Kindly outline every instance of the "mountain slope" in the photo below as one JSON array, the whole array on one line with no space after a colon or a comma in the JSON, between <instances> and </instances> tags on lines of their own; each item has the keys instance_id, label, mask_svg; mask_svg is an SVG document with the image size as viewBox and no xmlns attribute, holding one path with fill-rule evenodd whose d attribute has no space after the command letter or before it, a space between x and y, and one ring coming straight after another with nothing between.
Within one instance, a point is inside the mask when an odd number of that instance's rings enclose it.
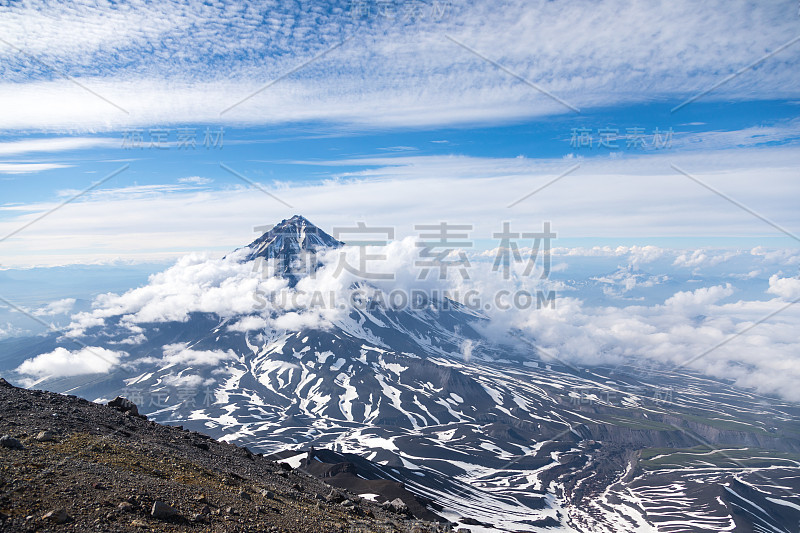
<instances>
[{"instance_id":1,"label":"mountain slope","mask_svg":"<svg viewBox=\"0 0 800 533\"><path fill-rule=\"evenodd\" d=\"M0 531L143 531L251 531L310 532L350 531L356 524L376 530L386 523L400 531L410 531L407 514L391 511L280 465L250 451L187 430L157 425L133 414L71 397L35 390L19 389L0 379L0 434L16 439L17 447L9 447L7 439L0 443ZM153 509L171 507L174 515L160 517ZM422 528L436 532L436 525L425 524Z\"/></svg>"},{"instance_id":2,"label":"mountain slope","mask_svg":"<svg viewBox=\"0 0 800 533\"><path fill-rule=\"evenodd\" d=\"M793 506L800 506L800 406L761 396L682 369L578 368L541 360L518 345L500 345L481 334L484 316L447 300L432 298L425 305L396 308L379 301L350 306L321 322L292 321L292 328L272 325L296 311L273 310L224 315L212 312L177 313L178 319L131 322L132 311L111 313L71 337L86 346L127 350L127 361L108 374L47 380L40 385L104 402L120 394L135 400L149 416L283 458L303 458L313 445L322 463L355 465L357 476L341 482L387 486L398 482L419 498L418 516L436 515L479 531L542 531L551 526L566 531L680 531L741 530L794 531ZM299 216L284 221L223 264L222 271L260 271L257 261L309 253L311 257L343 245ZM279 270L269 283L301 286L304 277L294 269ZM202 280L208 294L227 284L251 282L248 277ZM70 338L54 336L37 340L40 351L68 345ZM330 467L310 464L309 473L324 476ZM759 509L784 509L767 521ZM192 276L209 276L201 264Z\"/></svg>"}]
</instances>

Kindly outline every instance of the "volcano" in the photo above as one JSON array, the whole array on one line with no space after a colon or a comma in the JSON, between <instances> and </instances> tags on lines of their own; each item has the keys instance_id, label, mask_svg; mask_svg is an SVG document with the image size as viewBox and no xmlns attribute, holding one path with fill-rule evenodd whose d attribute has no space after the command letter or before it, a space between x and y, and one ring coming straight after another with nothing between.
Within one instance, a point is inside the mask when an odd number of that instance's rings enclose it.
<instances>
[{"instance_id":1,"label":"volcano","mask_svg":"<svg viewBox=\"0 0 800 533\"><path fill-rule=\"evenodd\" d=\"M7 344L4 373L11 382L23 378L14 372L20 361L61 349L109 359L108 371L41 380L37 386L102 402L120 395L131 399L151 420L178 425L276 457L284 462L382 503L407 492L417 498L407 506L428 519L434 516L477 531L720 531L792 531L800 518L800 434L800 407L777 399L766 404L760 396L684 370L652 369L646 374L621 367L577 368L539 359L527 344L505 344L484 334L487 318L469 308L431 297L428 305L397 308L381 303L337 309L323 317L297 309L254 309L249 294L260 286L292 291L319 265L319 256L346 245L298 215L277 224L256 240L221 260L186 259L151 279L150 285L104 301L93 312L75 317L71 332ZM265 279L260 263L274 266Z\"/></svg>"}]
</instances>

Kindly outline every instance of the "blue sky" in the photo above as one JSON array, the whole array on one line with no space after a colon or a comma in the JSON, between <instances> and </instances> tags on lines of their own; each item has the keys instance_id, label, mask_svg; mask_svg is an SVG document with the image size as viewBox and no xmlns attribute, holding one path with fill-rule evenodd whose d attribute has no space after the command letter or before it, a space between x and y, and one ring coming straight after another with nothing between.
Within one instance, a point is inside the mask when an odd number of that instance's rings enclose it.
<instances>
[{"instance_id":1,"label":"blue sky","mask_svg":"<svg viewBox=\"0 0 800 533\"><path fill-rule=\"evenodd\" d=\"M31 224L0 243L0 268L79 263L168 260L193 250L220 253L253 240L253 227L301 213L324 228L357 222L397 226L398 236L414 235L413 225L442 221L473 224L476 247L492 247L490 236L505 221L535 227L551 219L563 246L654 245L676 248L797 248L800 141L800 19L797 2L668 2L631 5L625 2L347 2L337 3L80 3L33 2L0 7L0 73L0 238ZM195 140L196 148L177 147L180 136ZM62 207L63 202L102 180L95 188ZM141 132L141 147L131 148L131 134ZM203 145L206 130L213 136L211 148Z\"/></svg>"},{"instance_id":2,"label":"blue sky","mask_svg":"<svg viewBox=\"0 0 800 533\"><path fill-rule=\"evenodd\" d=\"M556 233L552 287L560 292L557 309L500 315L559 353L581 357L613 352L681 359L733 335L753 350L732 342L700 371L741 380L739 384L796 396L798 311L800 250L800 5L795 1L672 0L645 2L580 0L260 2L33 1L0 4L0 295L17 304L0 305L0 339L44 330L46 323L69 324L74 312L113 313L117 298L132 309L152 298L159 310L174 294L203 296L208 286L196 269L220 270L217 281L230 279L221 256L257 237L256 228L300 213L326 230L358 223L396 228L396 266L413 256L415 224L471 224L470 238L487 275L472 282L487 295L503 283L488 271L497 233L507 221L515 232L540 231L547 220ZM222 307L250 301L247 283L225 282L230 295L211 302ZM248 265L237 265L236 275L253 282ZM147 277L182 258L166 275ZM145 285L121 296L99 295Z\"/></svg>"}]
</instances>

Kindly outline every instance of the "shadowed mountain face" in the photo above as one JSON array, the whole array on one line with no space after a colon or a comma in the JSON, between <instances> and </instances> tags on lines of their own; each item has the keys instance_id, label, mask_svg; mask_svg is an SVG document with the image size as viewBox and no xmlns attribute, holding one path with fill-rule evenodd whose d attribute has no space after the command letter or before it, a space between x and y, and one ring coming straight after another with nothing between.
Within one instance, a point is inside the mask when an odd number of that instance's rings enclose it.
<instances>
[{"instance_id":1,"label":"shadowed mountain face","mask_svg":"<svg viewBox=\"0 0 800 533\"><path fill-rule=\"evenodd\" d=\"M339 248L345 244L334 238L299 215L295 215L289 219L283 220L247 246L249 250L243 261L274 261L273 273L289 279L292 286L301 277L317 266L316 253L324 249Z\"/></svg>"},{"instance_id":2,"label":"shadowed mountain face","mask_svg":"<svg viewBox=\"0 0 800 533\"><path fill-rule=\"evenodd\" d=\"M481 334L483 317L464 307L431 299L428 306L396 309L378 303L351 309L325 327L238 329L232 325L244 317L221 318L212 313L193 313L184 321L139 324L142 342L126 345L131 334L122 315L109 317L103 325L86 329L77 340L87 345L115 349L123 345L131 364L119 366L113 373L45 381L38 386L99 400L126 394L156 421L177 424L292 461L308 458L304 452L314 445L318 458L302 468L365 494L406 498L398 486L418 497L407 505L423 517L431 513L478 531L543 531L547 525L574 531L795 531L800 500L800 408L794 404L764 397L683 370L567 367L538 360L521 348L498 345ZM282 260L275 274L295 282L304 274L295 268L297 258L314 255L342 244L297 215L286 220L249 245L243 261ZM54 336L36 339L36 354L67 345L66 339ZM30 345L5 344L9 361L31 356ZM191 356L168 360L163 353L178 344Z\"/></svg>"},{"instance_id":3,"label":"shadowed mountain face","mask_svg":"<svg viewBox=\"0 0 800 533\"><path fill-rule=\"evenodd\" d=\"M296 215L288 219L283 220L247 246L251 251L245 258L246 262L259 257L268 259L275 258L286 258L293 259L303 252L315 252L323 248L338 248L345 244L335 239L300 215Z\"/></svg>"},{"instance_id":4,"label":"shadowed mountain face","mask_svg":"<svg viewBox=\"0 0 800 533\"><path fill-rule=\"evenodd\" d=\"M356 494L369 495L368 499L379 502L392 502L399 498L411 514L417 518L432 522L447 522L431 510L442 510L430 500L421 497L406 489L404 481L415 477L415 471L401 466L383 466L367 460L356 454L337 453L331 450L316 450L312 448L306 453L289 450L267 457L283 464L297 465L297 470L314 476L335 487ZM431 482L453 487L453 479L432 479Z\"/></svg>"}]
</instances>

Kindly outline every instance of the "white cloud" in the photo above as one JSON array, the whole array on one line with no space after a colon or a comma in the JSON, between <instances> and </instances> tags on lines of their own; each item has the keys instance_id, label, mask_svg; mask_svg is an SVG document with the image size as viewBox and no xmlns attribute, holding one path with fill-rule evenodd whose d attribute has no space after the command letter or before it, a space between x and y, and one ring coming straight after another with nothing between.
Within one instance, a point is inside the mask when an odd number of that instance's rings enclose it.
<instances>
[{"instance_id":1,"label":"white cloud","mask_svg":"<svg viewBox=\"0 0 800 533\"><path fill-rule=\"evenodd\" d=\"M796 278L781 278L777 273L769 277L769 288L767 292L778 296L786 300L794 300L800 298L800 279Z\"/></svg>"},{"instance_id":2,"label":"white cloud","mask_svg":"<svg viewBox=\"0 0 800 533\"><path fill-rule=\"evenodd\" d=\"M154 185L105 190L65 206L4 243L4 265L23 265L91 261L116 257L161 259L201 250L227 251L254 239L253 227L287 218L298 211L323 228L350 225L358 220L342 218L342 213L358 213L358 219L371 225L396 226L398 238L414 234L414 224L446 222L474 224L473 237L485 239L500 230L505 219L526 230L549 219L560 238L627 238L645 241L655 238L739 237L760 239L764 236L789 239L777 230L669 168L673 162L792 231L800 224L794 200L800 194L795 165L800 153L797 147L629 157L611 162L604 159L582 161L581 168L514 207L507 206L562 173L569 165L560 160L528 160L455 156L384 157L361 160L314 162L336 172L342 166L363 165L359 172L341 171L338 179L319 183L298 183L281 187L264 184L270 191L297 208L291 210L256 189L243 187L201 191L184 185ZM59 204L55 201L13 206L1 206L0 234L8 234ZM656 249L621 247L619 254L640 253L642 262L655 260ZM699 266L703 258L690 253L680 261L688 267ZM762 186L753 188L755 175ZM427 191L421 203L419 191ZM94 220L106 221L100 228Z\"/></svg>"},{"instance_id":3,"label":"white cloud","mask_svg":"<svg viewBox=\"0 0 800 533\"><path fill-rule=\"evenodd\" d=\"M212 183L213 181L212 179L197 176L187 177L177 179L179 183L191 184L196 185L206 185Z\"/></svg>"},{"instance_id":4,"label":"white cloud","mask_svg":"<svg viewBox=\"0 0 800 533\"><path fill-rule=\"evenodd\" d=\"M473 340L467 339L462 342L461 349L461 354L465 362L468 363L471 361L474 345Z\"/></svg>"},{"instance_id":5,"label":"white cloud","mask_svg":"<svg viewBox=\"0 0 800 533\"><path fill-rule=\"evenodd\" d=\"M674 266L690 268L702 266L714 266L724 262L738 254L734 251L730 251L726 253L712 253L710 250L700 249L682 254L675 259L673 263Z\"/></svg>"},{"instance_id":6,"label":"white cloud","mask_svg":"<svg viewBox=\"0 0 800 533\"><path fill-rule=\"evenodd\" d=\"M76 351L71 351L60 347L51 352L38 355L25 361L17 368L16 372L37 378L50 377L64 377L100 373L107 373L119 365L122 358L127 357L127 352L109 350L101 347L86 347Z\"/></svg>"},{"instance_id":7,"label":"white cloud","mask_svg":"<svg viewBox=\"0 0 800 533\"><path fill-rule=\"evenodd\" d=\"M787 266L800 265L800 253L793 249L788 248L780 249L770 249L760 246L750 250L750 254L757 257L762 257L765 261L774 262L779 262Z\"/></svg>"},{"instance_id":8,"label":"white cloud","mask_svg":"<svg viewBox=\"0 0 800 533\"><path fill-rule=\"evenodd\" d=\"M786 309L766 321L762 319L785 305L785 300L799 290L796 279L773 276L767 291L784 299L738 299L732 298L740 289L733 283L703 285L691 290L679 290L650 305L610 306L591 304L577 297L565 297L559 282L521 274L526 263L514 263L512 280L504 280L488 260L474 261L468 281L455 274L445 281L418 279L415 263L420 250L413 237L390 243L383 251L387 259L370 265L373 273L394 272L395 280L374 282L384 289L447 289L464 297L470 289L478 293L486 303L502 290L560 290L554 308L532 308L508 311L495 307L486 311L490 319L484 330L487 336L507 343L509 330L518 330L543 349L574 365L615 364L634 365L645 360L673 367L685 363L695 356L709 352L689 365L692 369L717 377L735 379L739 385L800 400L795 384L800 377L800 343L796 335L796 325L800 319L800 307ZM230 320L229 331L245 332L262 329L268 336L308 328L325 328L345 322L349 310L339 308L339 304L348 303L358 277L346 271L336 273L342 252L348 264L356 265L361 251L356 247L349 247L322 255L323 266L313 278L304 278L293 288L272 277L263 278L254 264L239 264L235 259L215 260L197 256L186 257L163 273L152 276L148 284L121 295L99 296L94 311L73 316L73 334L79 334L86 324L100 324L112 316L124 316L122 322L138 333L138 323L186 320L191 312L213 313ZM232 351L194 350L185 344L164 346L164 357L150 362L196 365L214 365L236 357ZM612 260L628 258L629 267L619 269L609 279L624 288L636 271L629 266L641 259L643 250L611 248L602 252ZM669 268L678 252L649 249L646 255L656 257ZM749 259L742 269L747 272L753 262L768 265L763 257L744 250L735 257ZM658 289L660 273L634 282L636 288ZM255 290L282 295L274 302L265 298L260 304L254 297ZM313 306L313 294L335 295L332 307L326 297L321 308ZM563 254L570 265L580 264L582 257ZM794 254L771 256L770 261L790 261ZM461 356L471 355L470 346L463 346ZM729 252L706 250L709 257ZM715 267L701 267L716 278ZM599 249L590 249L588 255L599 254ZM708 352L727 339L732 340Z\"/></svg>"},{"instance_id":9,"label":"white cloud","mask_svg":"<svg viewBox=\"0 0 800 533\"><path fill-rule=\"evenodd\" d=\"M21 174L34 173L49 170L72 167L73 165L57 163L0 163L0 173L7 174Z\"/></svg>"},{"instance_id":10,"label":"white cloud","mask_svg":"<svg viewBox=\"0 0 800 533\"><path fill-rule=\"evenodd\" d=\"M48 316L66 314L72 310L76 302L75 298L67 298L52 302L32 313L37 316Z\"/></svg>"},{"instance_id":11,"label":"white cloud","mask_svg":"<svg viewBox=\"0 0 800 533\"><path fill-rule=\"evenodd\" d=\"M295 331L306 329L324 329L331 324L324 319L324 315L309 311L300 312L294 311L290 311L277 317L274 321L274 326L280 330Z\"/></svg>"},{"instance_id":12,"label":"white cloud","mask_svg":"<svg viewBox=\"0 0 800 533\"><path fill-rule=\"evenodd\" d=\"M215 383L215 380L210 378L203 379L205 378L195 374L181 374L177 375L165 375L161 381L164 385L180 389L181 388L195 388L203 386L209 386Z\"/></svg>"},{"instance_id":13,"label":"white cloud","mask_svg":"<svg viewBox=\"0 0 800 533\"><path fill-rule=\"evenodd\" d=\"M665 301L665 306L670 308L676 312L685 315L695 315L701 313L717 302L732 295L734 291L731 285L728 284L724 286L715 286L697 289L693 291L683 291L677 293Z\"/></svg>"},{"instance_id":14,"label":"white cloud","mask_svg":"<svg viewBox=\"0 0 800 533\"><path fill-rule=\"evenodd\" d=\"M195 366L202 366L200 365L212 366L216 365L223 361L237 359L236 354L231 350L194 350L187 347L188 345L184 343L164 345L163 350L164 355L161 362L167 364L177 364Z\"/></svg>"},{"instance_id":15,"label":"white cloud","mask_svg":"<svg viewBox=\"0 0 800 533\"><path fill-rule=\"evenodd\" d=\"M56 138L30 139L0 143L0 156L9 156L34 152L43 152L48 153L84 149L110 147L120 147L120 141L116 139L95 137L64 137Z\"/></svg>"},{"instance_id":16,"label":"white cloud","mask_svg":"<svg viewBox=\"0 0 800 533\"><path fill-rule=\"evenodd\" d=\"M666 3L580 0L568 3L521 0L449 4L440 16L421 17L412 22L377 16L352 17L352 2L343 1L299 7L292 3L253 4L166 2L155 4L63 4L46 0L2 7L0 31L13 46L0 48L1 99L7 105L0 119L0 128L101 129L160 123L266 123L318 120L375 125L421 125L508 120L573 112L447 39L448 34L582 109L619 103L651 102L663 97L688 98L796 37L796 5L790 0L769 3L680 0ZM790 47L704 96L704 100L797 98L796 48ZM221 117L219 112L348 37L355 38ZM50 81L55 72L65 73L126 111L122 110L67 80Z\"/></svg>"},{"instance_id":17,"label":"white cloud","mask_svg":"<svg viewBox=\"0 0 800 533\"><path fill-rule=\"evenodd\" d=\"M689 368L715 377L731 379L741 386L754 388L762 393L777 394L791 400L800 400L796 384L800 376L800 342L794 332L800 316L800 310L788 308L764 323L755 324L784 305L781 301L742 301L726 304L714 303L717 298L729 292L725 287L713 287L673 296L667 305L616 307L591 307L576 299L563 297L557 300L555 309L544 309L511 317L513 323L547 353L555 354L560 361L581 365L616 364L628 367L645 366L647 361L653 361L673 368L686 363ZM694 308L676 307L675 301L691 301ZM708 318L698 321L692 314L701 313ZM754 325L745 334L739 333Z\"/></svg>"},{"instance_id":18,"label":"white cloud","mask_svg":"<svg viewBox=\"0 0 800 533\"><path fill-rule=\"evenodd\" d=\"M226 328L230 331L243 332L256 331L268 328L269 324L263 317L257 316L247 316L240 319Z\"/></svg>"},{"instance_id":19,"label":"white cloud","mask_svg":"<svg viewBox=\"0 0 800 533\"><path fill-rule=\"evenodd\" d=\"M0 325L0 339L13 336L20 336L26 331L13 324L8 322L4 325Z\"/></svg>"},{"instance_id":20,"label":"white cloud","mask_svg":"<svg viewBox=\"0 0 800 533\"><path fill-rule=\"evenodd\" d=\"M175 265L160 273L151 276L148 284L121 294L107 294L97 297L94 311L79 313L73 316L68 335L81 335L89 328L103 325L108 317L122 316L122 323L136 333L140 331L137 325L144 323L177 321L184 322L188 320L191 313L214 313L222 317L230 317L255 312L258 302L254 297L256 290L267 292L277 291L286 286L286 281L276 278L261 279L253 270L253 264L239 263L236 259L241 253L229 255L227 259L211 259L207 256L191 255L180 259Z\"/></svg>"}]
</instances>

